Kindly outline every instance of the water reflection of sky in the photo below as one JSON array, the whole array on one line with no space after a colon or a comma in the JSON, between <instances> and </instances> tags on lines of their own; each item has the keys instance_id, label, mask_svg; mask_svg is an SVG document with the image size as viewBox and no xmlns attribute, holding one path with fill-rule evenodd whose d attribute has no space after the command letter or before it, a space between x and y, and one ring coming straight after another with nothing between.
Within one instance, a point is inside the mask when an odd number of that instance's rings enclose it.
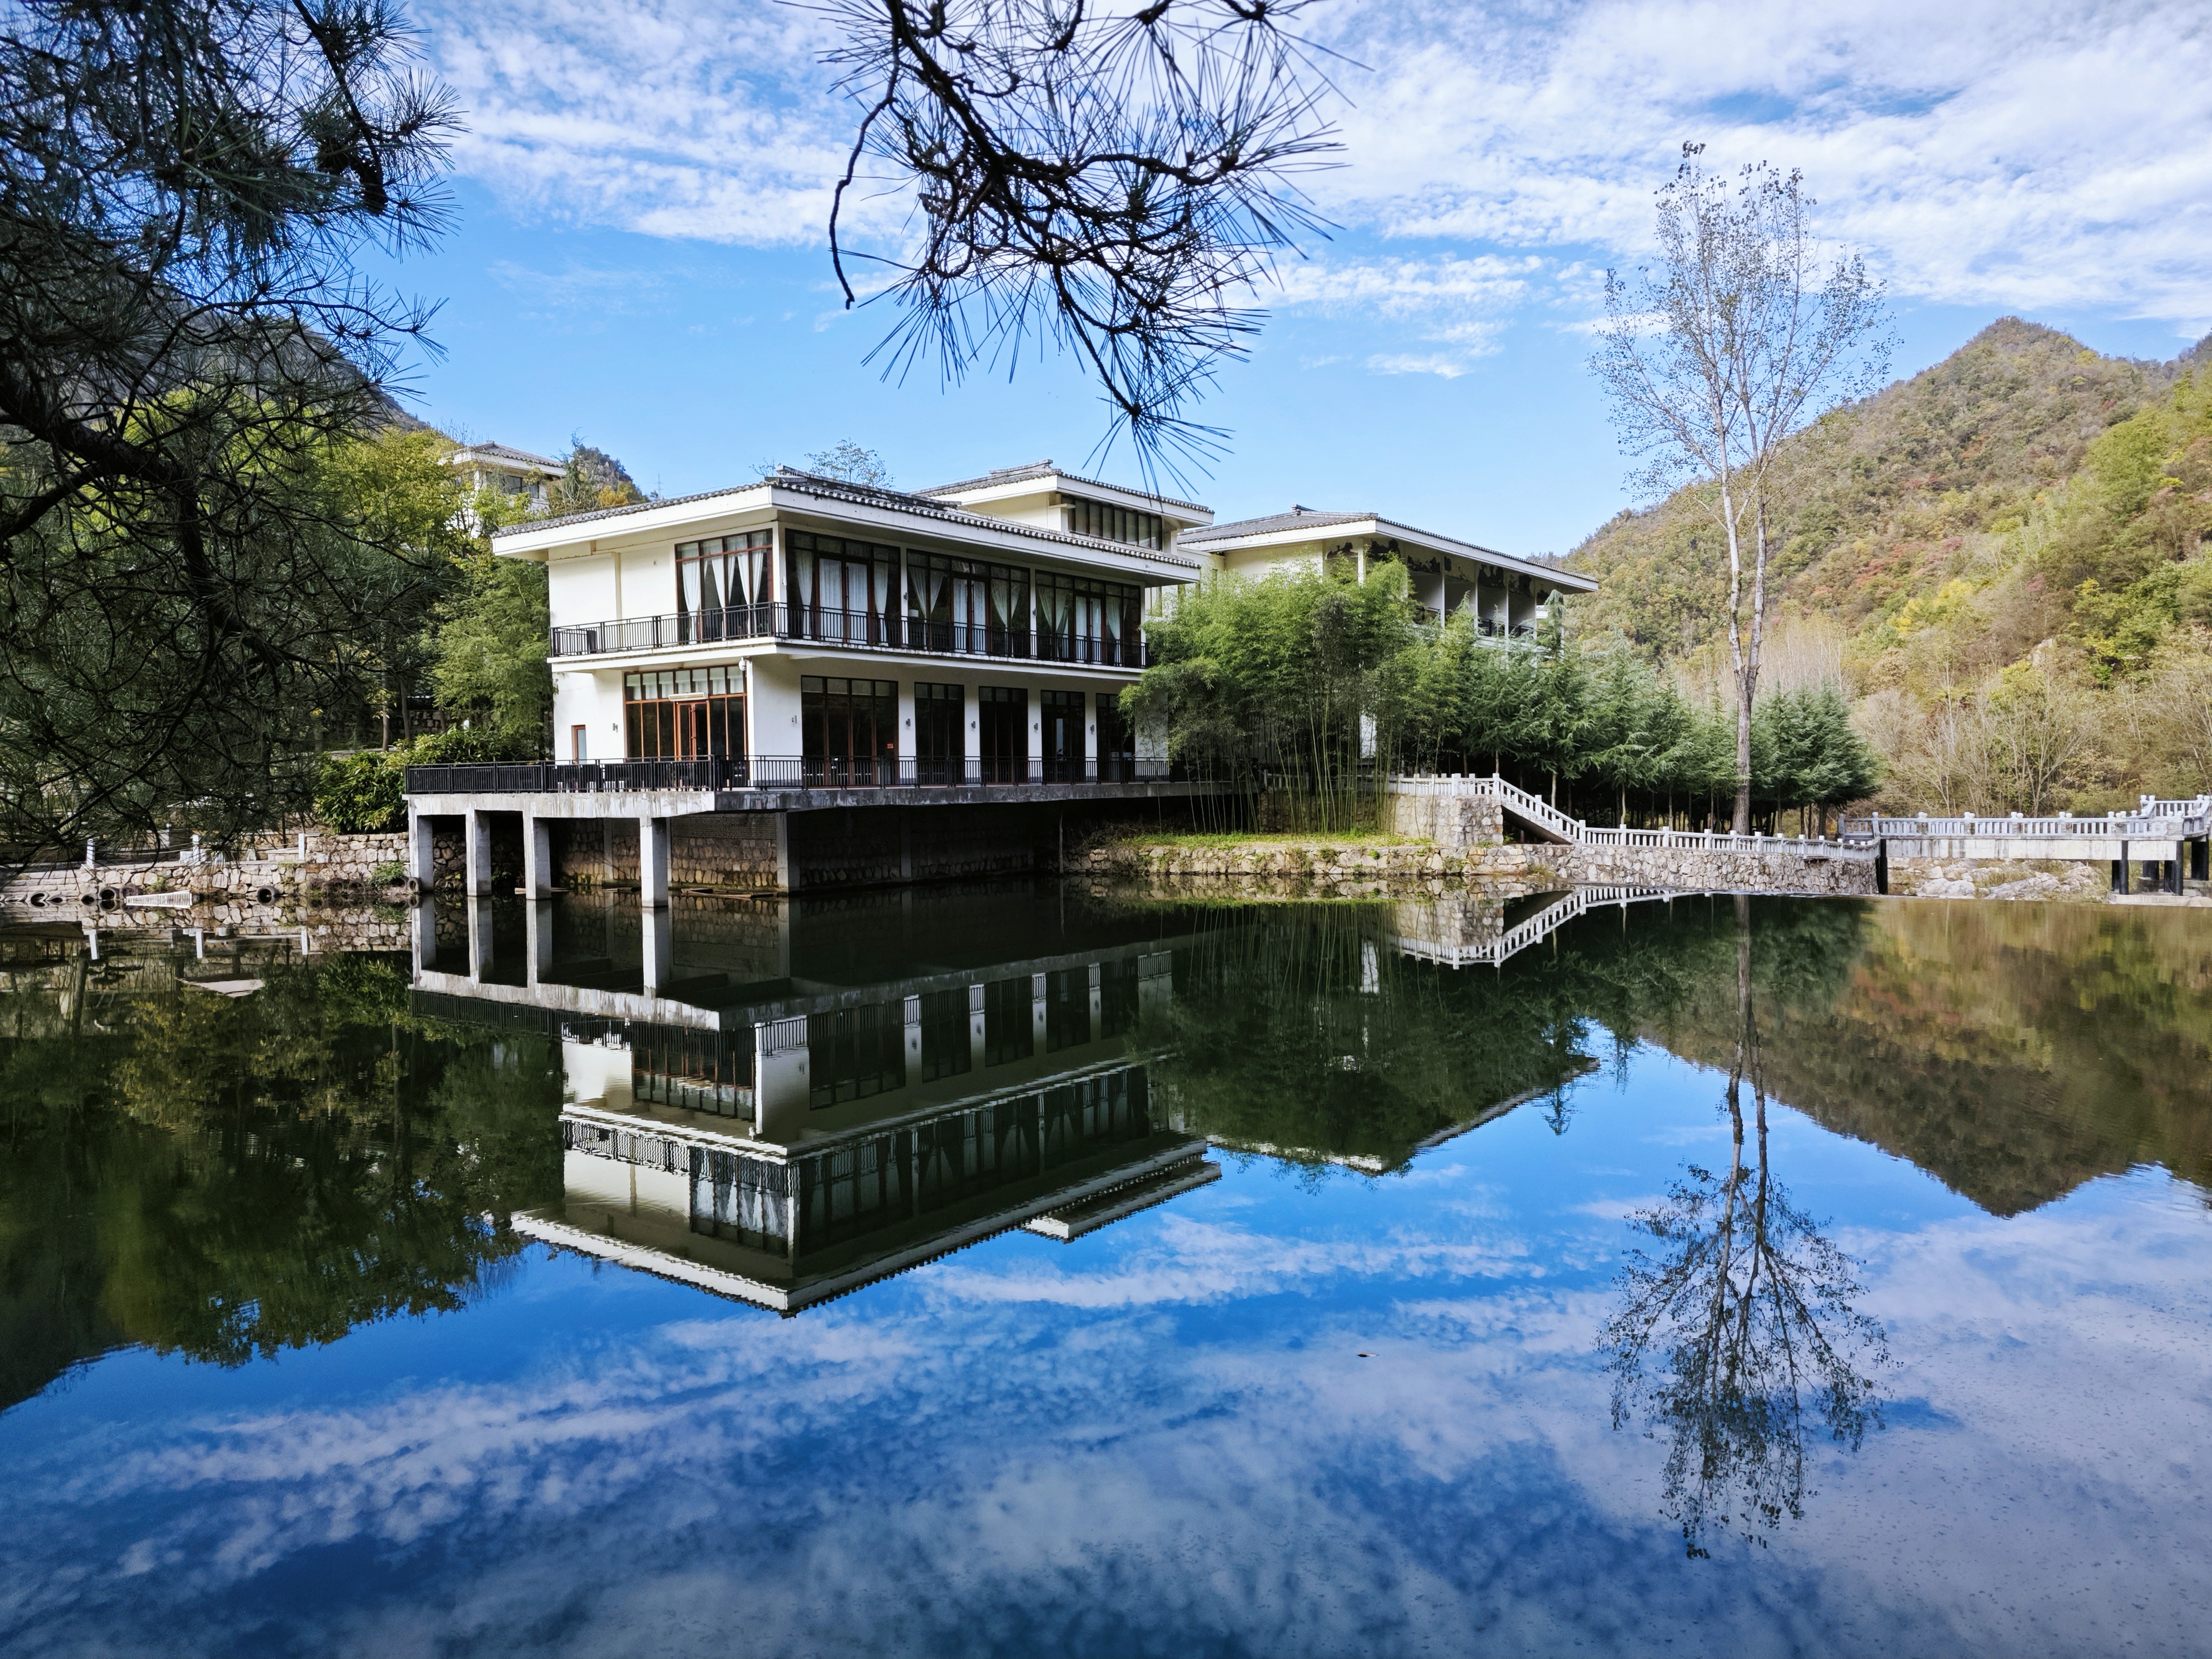
<instances>
[{"instance_id":1,"label":"water reflection of sky","mask_svg":"<svg viewBox=\"0 0 2212 1659\"><path fill-rule=\"evenodd\" d=\"M230 1371L124 1352L0 1418L7 1575L0 1634L10 1651L1137 1652L2198 1650L2212 1568L2201 1451L2212 1423L2212 1219L2198 1191L2154 1170L2096 1181L2032 1213L1995 1220L1903 1162L1778 1109L1772 1162L1799 1201L1863 1262L1866 1306L1890 1328L1887 1425L1855 1453L1814 1444L1803 1519L1692 1561L1660 1513L1660 1443L1609 1425L1609 1384L1594 1343L1629 1236L1621 1216L1658 1196L1685 1161L1726 1162L1717 1079L1651 1049L1575 1085L1563 1137L1534 1102L1379 1180L1335 1173L1316 1185L1266 1159L1231 1159L1224 1180L1066 1245L1012 1233L786 1321L659 1279L533 1249L495 1292L459 1314L365 1326L334 1345Z\"/></svg>"}]
</instances>

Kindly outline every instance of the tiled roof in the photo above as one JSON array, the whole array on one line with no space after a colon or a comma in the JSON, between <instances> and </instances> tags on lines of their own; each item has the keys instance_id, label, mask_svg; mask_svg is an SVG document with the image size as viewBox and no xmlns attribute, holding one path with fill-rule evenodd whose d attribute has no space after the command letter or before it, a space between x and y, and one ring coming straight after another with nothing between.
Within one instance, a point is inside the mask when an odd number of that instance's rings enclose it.
<instances>
[{"instance_id":1,"label":"tiled roof","mask_svg":"<svg viewBox=\"0 0 2212 1659\"><path fill-rule=\"evenodd\" d=\"M1202 504L1164 495L1155 491L1083 477L1059 468L1048 459L1010 468L996 469L984 476L916 492L926 496L942 496L1054 476L1072 483L1120 492L1201 513L1212 511Z\"/></svg>"},{"instance_id":2,"label":"tiled roof","mask_svg":"<svg viewBox=\"0 0 2212 1659\"><path fill-rule=\"evenodd\" d=\"M461 453L509 460L557 471L562 470L563 464L556 459L497 443L486 442L463 446Z\"/></svg>"},{"instance_id":3,"label":"tiled roof","mask_svg":"<svg viewBox=\"0 0 2212 1659\"><path fill-rule=\"evenodd\" d=\"M1542 559L1518 556L1393 521L1370 512L1337 512L1297 508L1291 512L1245 520L1182 532L1177 544L1198 549L1235 540L1302 530L1320 531L1340 526L1372 522L1382 533L1397 532L1417 539L1427 545L1446 548L1556 577L1571 587L1596 586L1590 580Z\"/></svg>"},{"instance_id":4,"label":"tiled roof","mask_svg":"<svg viewBox=\"0 0 2212 1659\"><path fill-rule=\"evenodd\" d=\"M520 523L496 532L493 542L580 524L611 520L653 511L733 495L771 485L835 501L887 508L949 523L1020 535L1060 544L1144 559L1181 568L1197 568L1195 561L1177 554L1088 538L957 509L922 495L823 477L783 467L769 477L716 490Z\"/></svg>"},{"instance_id":5,"label":"tiled roof","mask_svg":"<svg viewBox=\"0 0 2212 1659\"><path fill-rule=\"evenodd\" d=\"M1178 539L1191 544L1274 533L1292 529L1318 529L1337 525L1372 520L1381 522L1377 514L1369 512L1340 512L1300 509L1291 512L1265 516L1184 532Z\"/></svg>"}]
</instances>

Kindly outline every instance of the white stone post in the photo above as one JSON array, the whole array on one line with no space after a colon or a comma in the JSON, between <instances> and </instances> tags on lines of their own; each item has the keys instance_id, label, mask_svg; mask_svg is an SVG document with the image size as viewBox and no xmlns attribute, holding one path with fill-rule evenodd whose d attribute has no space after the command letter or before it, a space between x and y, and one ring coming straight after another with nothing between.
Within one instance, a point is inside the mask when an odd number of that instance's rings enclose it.
<instances>
[{"instance_id":1,"label":"white stone post","mask_svg":"<svg viewBox=\"0 0 2212 1659\"><path fill-rule=\"evenodd\" d=\"M665 908L669 902L670 821L666 817L641 816L639 823L641 904L647 909Z\"/></svg>"},{"instance_id":2,"label":"white stone post","mask_svg":"<svg viewBox=\"0 0 2212 1659\"><path fill-rule=\"evenodd\" d=\"M407 874L426 892L432 887L434 871L434 841L432 819L427 815L411 810L409 817L407 846ZM195 836L195 854L198 848L198 837Z\"/></svg>"}]
</instances>

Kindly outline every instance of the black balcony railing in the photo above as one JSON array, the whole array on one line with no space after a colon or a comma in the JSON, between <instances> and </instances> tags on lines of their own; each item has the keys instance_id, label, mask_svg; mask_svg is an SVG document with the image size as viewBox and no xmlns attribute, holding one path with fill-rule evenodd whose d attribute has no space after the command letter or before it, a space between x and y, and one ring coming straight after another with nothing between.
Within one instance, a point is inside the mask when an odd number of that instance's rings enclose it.
<instances>
[{"instance_id":1,"label":"black balcony railing","mask_svg":"<svg viewBox=\"0 0 2212 1659\"><path fill-rule=\"evenodd\" d=\"M1164 761L1114 757L1083 762L972 757L963 761L882 757L752 757L562 763L411 766L404 773L409 794L586 793L816 788L921 788L999 786L1034 783L1114 784L1185 780L1183 771Z\"/></svg>"},{"instance_id":2,"label":"black balcony railing","mask_svg":"<svg viewBox=\"0 0 2212 1659\"><path fill-rule=\"evenodd\" d=\"M706 644L770 640L817 643L865 650L893 650L1137 668L1146 665L1142 635L1085 635L1000 624L925 621L908 617L779 602L558 627L552 629L550 652L555 658L661 650Z\"/></svg>"}]
</instances>

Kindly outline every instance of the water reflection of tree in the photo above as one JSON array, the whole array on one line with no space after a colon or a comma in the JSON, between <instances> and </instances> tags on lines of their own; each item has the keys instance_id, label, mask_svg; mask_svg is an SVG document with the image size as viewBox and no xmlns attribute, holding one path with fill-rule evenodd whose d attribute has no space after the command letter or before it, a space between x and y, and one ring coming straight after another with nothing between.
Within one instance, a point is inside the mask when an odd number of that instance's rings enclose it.
<instances>
[{"instance_id":1,"label":"water reflection of tree","mask_svg":"<svg viewBox=\"0 0 2212 1659\"><path fill-rule=\"evenodd\" d=\"M493 1038L416 1018L403 970L372 959L331 956L310 966L269 968L264 989L241 1003L187 988L110 993L78 1021L79 1008L40 1018L17 992L14 1036L0 1036L0 1408L37 1390L77 1363L120 1342L227 1364L335 1339L366 1321L453 1308L482 1293L520 1243L504 1218L560 1191L558 1052L542 1039Z\"/></svg>"},{"instance_id":2,"label":"water reflection of tree","mask_svg":"<svg viewBox=\"0 0 2212 1659\"><path fill-rule=\"evenodd\" d=\"M1703 1557L1711 1528L1731 1528L1758 1542L1784 1517L1801 1517L1806 1486L1806 1439L1817 1431L1854 1450L1880 1419L1873 1375L1888 1364L1882 1327L1852 1304L1862 1291L1854 1261L1822 1234L1771 1173L1763 1058L1753 1004L1748 914L1738 900L1736 1045L1724 1097L1732 1131L1730 1166L1723 1175L1691 1164L1664 1204L1634 1217L1654 1248L1636 1249L1619 1280L1624 1300L1600 1337L1613 1377L1613 1419L1617 1429L1644 1411L1654 1433L1672 1437L1664 1473L1664 1512L1680 1525L1688 1553ZM1748 1162L1743 1096L1747 1085L1753 1104Z\"/></svg>"}]
</instances>

